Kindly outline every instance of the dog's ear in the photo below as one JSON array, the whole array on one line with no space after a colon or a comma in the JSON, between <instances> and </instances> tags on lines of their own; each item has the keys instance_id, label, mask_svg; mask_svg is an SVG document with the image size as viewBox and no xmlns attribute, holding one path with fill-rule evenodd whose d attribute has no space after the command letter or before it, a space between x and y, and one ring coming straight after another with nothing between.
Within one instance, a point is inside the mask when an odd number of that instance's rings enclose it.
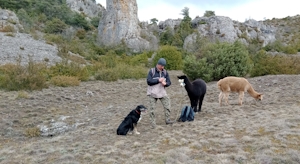
<instances>
[{"instance_id":1,"label":"dog's ear","mask_svg":"<svg viewBox=\"0 0 300 164\"><path fill-rule=\"evenodd\" d=\"M143 105L138 105L136 109L148 109Z\"/></svg>"}]
</instances>

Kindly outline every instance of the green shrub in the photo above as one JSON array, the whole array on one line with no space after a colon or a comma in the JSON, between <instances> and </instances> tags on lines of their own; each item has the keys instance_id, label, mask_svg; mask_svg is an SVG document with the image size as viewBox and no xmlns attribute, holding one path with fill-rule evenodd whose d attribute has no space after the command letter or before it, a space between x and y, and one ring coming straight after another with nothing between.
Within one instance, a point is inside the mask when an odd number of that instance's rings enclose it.
<instances>
[{"instance_id":1,"label":"green shrub","mask_svg":"<svg viewBox=\"0 0 300 164\"><path fill-rule=\"evenodd\" d=\"M91 24L95 27L97 28L99 24L100 18L101 17L93 17L91 20Z\"/></svg>"},{"instance_id":2,"label":"green shrub","mask_svg":"<svg viewBox=\"0 0 300 164\"><path fill-rule=\"evenodd\" d=\"M82 81L86 81L88 80L90 75L87 68L85 66L81 66L80 64L72 62L64 61L60 63L56 63L56 65L55 66L51 66L48 72L48 76L51 80L52 77L61 75L62 76L72 76L76 77L80 80Z\"/></svg>"},{"instance_id":3,"label":"green shrub","mask_svg":"<svg viewBox=\"0 0 300 164\"><path fill-rule=\"evenodd\" d=\"M174 39L174 35L172 29L169 27L167 27L166 30L159 35L160 37L160 45L171 45Z\"/></svg>"},{"instance_id":4,"label":"green shrub","mask_svg":"<svg viewBox=\"0 0 300 164\"><path fill-rule=\"evenodd\" d=\"M121 79L135 79L146 78L148 72L146 71L149 70L145 67L140 65L132 66L130 66L126 64L120 64L114 69L116 74L118 74L118 78Z\"/></svg>"},{"instance_id":5,"label":"green shrub","mask_svg":"<svg viewBox=\"0 0 300 164\"><path fill-rule=\"evenodd\" d=\"M83 28L86 30L90 30L91 29L90 24L85 18L82 14L78 13L74 13L74 14L70 22L70 24L78 27Z\"/></svg>"},{"instance_id":6,"label":"green shrub","mask_svg":"<svg viewBox=\"0 0 300 164\"><path fill-rule=\"evenodd\" d=\"M135 55L130 57L130 65L135 66L141 65L146 66L148 65L148 55L145 51L143 54Z\"/></svg>"},{"instance_id":7,"label":"green shrub","mask_svg":"<svg viewBox=\"0 0 300 164\"><path fill-rule=\"evenodd\" d=\"M43 30L47 33L60 33L66 29L67 28L67 24L61 20L57 18L52 19L51 21L47 21L46 24L45 30Z\"/></svg>"},{"instance_id":8,"label":"green shrub","mask_svg":"<svg viewBox=\"0 0 300 164\"><path fill-rule=\"evenodd\" d=\"M297 47L289 45L283 48L283 52L287 54L297 54L298 50L297 51Z\"/></svg>"},{"instance_id":9,"label":"green shrub","mask_svg":"<svg viewBox=\"0 0 300 164\"><path fill-rule=\"evenodd\" d=\"M117 81L118 79L118 74L116 73L114 69L110 68L107 68L100 70L95 74L95 78L96 80L109 81Z\"/></svg>"},{"instance_id":10,"label":"green shrub","mask_svg":"<svg viewBox=\"0 0 300 164\"><path fill-rule=\"evenodd\" d=\"M104 66L107 68L112 68L116 67L117 63L118 57L114 51L110 50L111 51L107 52L107 54L102 56L99 58L99 62L100 62L106 65Z\"/></svg>"},{"instance_id":11,"label":"green shrub","mask_svg":"<svg viewBox=\"0 0 300 164\"><path fill-rule=\"evenodd\" d=\"M48 34L47 33L44 37L47 42L51 42L56 44L60 44L59 45L65 42L65 41L61 35Z\"/></svg>"},{"instance_id":12,"label":"green shrub","mask_svg":"<svg viewBox=\"0 0 300 164\"><path fill-rule=\"evenodd\" d=\"M284 47L281 41L277 40L274 42L270 43L263 48L265 51L272 51L283 52Z\"/></svg>"},{"instance_id":13,"label":"green shrub","mask_svg":"<svg viewBox=\"0 0 300 164\"><path fill-rule=\"evenodd\" d=\"M21 24L22 24L25 30L26 31L28 32L32 28L34 23L33 22L33 21L26 11L27 10L21 9L20 9L17 11L17 15Z\"/></svg>"},{"instance_id":14,"label":"green shrub","mask_svg":"<svg viewBox=\"0 0 300 164\"><path fill-rule=\"evenodd\" d=\"M215 11L212 11L209 10L205 11L205 12L203 16L206 17L215 16Z\"/></svg>"},{"instance_id":15,"label":"green shrub","mask_svg":"<svg viewBox=\"0 0 300 164\"><path fill-rule=\"evenodd\" d=\"M239 42L232 43L234 44L228 43L217 43L208 45L203 51L203 55L197 59L196 57L192 58L190 57L185 59L183 71L186 74L191 78L195 79L196 78L204 78L207 82L213 80L218 80L227 76L245 76L250 70L252 66L250 60L246 47Z\"/></svg>"},{"instance_id":16,"label":"green shrub","mask_svg":"<svg viewBox=\"0 0 300 164\"><path fill-rule=\"evenodd\" d=\"M135 79L146 78L148 69L145 67L140 65L134 66L129 65L124 63L119 63L116 67L110 68L106 68L99 70L98 71L95 75L95 79L97 80L108 81L115 81L119 79Z\"/></svg>"},{"instance_id":17,"label":"green shrub","mask_svg":"<svg viewBox=\"0 0 300 164\"><path fill-rule=\"evenodd\" d=\"M29 65L23 66L18 63L19 64L6 64L0 67L0 88L5 89L11 91L16 90L14 91L23 90L40 90L48 87L46 83L46 78L44 74L42 73L46 70L46 66L45 64L41 64L30 62L27 64Z\"/></svg>"},{"instance_id":18,"label":"green shrub","mask_svg":"<svg viewBox=\"0 0 300 164\"><path fill-rule=\"evenodd\" d=\"M56 86L66 87L73 86L79 86L80 82L80 80L78 80L78 77L66 76L62 75L64 76L62 76L58 75L60 76L55 76L51 78L50 83Z\"/></svg>"},{"instance_id":19,"label":"green shrub","mask_svg":"<svg viewBox=\"0 0 300 164\"><path fill-rule=\"evenodd\" d=\"M191 79L195 79L200 78L207 82L212 80L213 78L213 66L208 64L206 60L206 58L200 59L201 60L196 60L196 57L193 55L188 55L190 56L186 56L186 57L183 63L184 63L183 72Z\"/></svg>"},{"instance_id":20,"label":"green shrub","mask_svg":"<svg viewBox=\"0 0 300 164\"><path fill-rule=\"evenodd\" d=\"M85 38L86 32L84 29L79 29L78 31L77 29L76 36L80 39L84 39Z\"/></svg>"},{"instance_id":21,"label":"green shrub","mask_svg":"<svg viewBox=\"0 0 300 164\"><path fill-rule=\"evenodd\" d=\"M178 51L176 47L172 46L162 46L158 51L156 56L154 57L153 61L152 66L155 66L160 58L165 58L167 62L167 65L165 67L166 69L171 70L181 70L183 65L182 55L180 51Z\"/></svg>"},{"instance_id":22,"label":"green shrub","mask_svg":"<svg viewBox=\"0 0 300 164\"><path fill-rule=\"evenodd\" d=\"M260 76L272 74L274 75L279 74L299 74L300 72L300 57L295 56L277 55L267 55L265 51L261 50L256 54L251 56L254 65L250 73L252 77L256 76Z\"/></svg>"}]
</instances>

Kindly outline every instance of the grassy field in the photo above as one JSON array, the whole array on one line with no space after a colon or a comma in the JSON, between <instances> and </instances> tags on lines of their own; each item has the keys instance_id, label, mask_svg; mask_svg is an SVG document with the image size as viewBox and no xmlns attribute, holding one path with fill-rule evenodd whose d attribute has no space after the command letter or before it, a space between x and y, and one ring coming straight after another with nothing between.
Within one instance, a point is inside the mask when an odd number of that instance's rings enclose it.
<instances>
[{"instance_id":1,"label":"grassy field","mask_svg":"<svg viewBox=\"0 0 300 164\"><path fill-rule=\"evenodd\" d=\"M204 100L202 112L196 114L194 122L177 122L172 125L165 125L162 105L158 101L156 110L157 122L157 129L151 129L149 115L144 115L142 121L138 126L140 135L134 135L120 136L116 135L116 129L127 114L139 104L148 105L146 93L147 88L146 79L136 80L121 80L114 82L93 81L83 82L78 86L65 88L61 87L52 87L39 91L25 92L27 91L9 92L0 91L0 163L91 163L129 164L134 163L157 164L161 163L176 164L184 163L193 164L207 163L220 164L275 164L300 164L300 75L272 75L252 78L248 79L256 91L264 94L264 101L256 101L246 92L243 106L238 105L238 95L233 93L229 99L230 106L219 106L218 101L219 92L216 85L216 81L207 83L207 93ZM182 71L169 71L172 84L167 90L171 99L172 113L171 118L175 120L183 106L190 104L185 89L179 86L176 76L181 75Z\"/></svg>"}]
</instances>

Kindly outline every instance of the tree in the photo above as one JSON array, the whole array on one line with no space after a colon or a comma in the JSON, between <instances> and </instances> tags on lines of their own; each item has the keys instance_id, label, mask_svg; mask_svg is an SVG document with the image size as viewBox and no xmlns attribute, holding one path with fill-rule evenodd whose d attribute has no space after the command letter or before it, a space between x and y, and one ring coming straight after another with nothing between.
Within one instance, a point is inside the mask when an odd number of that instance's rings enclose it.
<instances>
[{"instance_id":1,"label":"tree","mask_svg":"<svg viewBox=\"0 0 300 164\"><path fill-rule=\"evenodd\" d=\"M180 14L184 16L184 20L185 18L189 18L189 8L187 7L183 7L185 8L181 10L182 13Z\"/></svg>"},{"instance_id":2,"label":"tree","mask_svg":"<svg viewBox=\"0 0 300 164\"><path fill-rule=\"evenodd\" d=\"M158 20L155 18L153 18L150 20L151 24L155 24L153 23L157 24Z\"/></svg>"},{"instance_id":3,"label":"tree","mask_svg":"<svg viewBox=\"0 0 300 164\"><path fill-rule=\"evenodd\" d=\"M191 24L191 18L189 16L189 8L186 7L180 11L183 13L181 13L184 17L179 26L176 30L175 33L174 38L172 44L173 46L182 47L184 43L185 38L189 35L193 33L193 30Z\"/></svg>"}]
</instances>

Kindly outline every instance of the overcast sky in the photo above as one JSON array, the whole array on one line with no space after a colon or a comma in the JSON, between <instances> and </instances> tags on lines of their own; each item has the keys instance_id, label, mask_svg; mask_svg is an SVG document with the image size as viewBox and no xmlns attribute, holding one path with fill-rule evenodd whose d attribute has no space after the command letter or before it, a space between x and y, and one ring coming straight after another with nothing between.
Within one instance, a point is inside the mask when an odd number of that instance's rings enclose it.
<instances>
[{"instance_id":1,"label":"overcast sky","mask_svg":"<svg viewBox=\"0 0 300 164\"><path fill-rule=\"evenodd\" d=\"M172 19L183 18L180 11L186 7L190 8L189 9L189 16L193 19L197 16L203 16L206 11L214 11L216 16L226 16L232 19L241 22L243 22L248 19L254 19L258 21L260 20L276 18L283 18L289 16L294 16L300 13L299 5L300 1L298 0L137 0L138 8L138 17L140 21L146 21L150 22L151 18L155 18L160 21L164 21L169 18ZM99 3L105 7L106 5L106 0L95 0Z\"/></svg>"}]
</instances>

